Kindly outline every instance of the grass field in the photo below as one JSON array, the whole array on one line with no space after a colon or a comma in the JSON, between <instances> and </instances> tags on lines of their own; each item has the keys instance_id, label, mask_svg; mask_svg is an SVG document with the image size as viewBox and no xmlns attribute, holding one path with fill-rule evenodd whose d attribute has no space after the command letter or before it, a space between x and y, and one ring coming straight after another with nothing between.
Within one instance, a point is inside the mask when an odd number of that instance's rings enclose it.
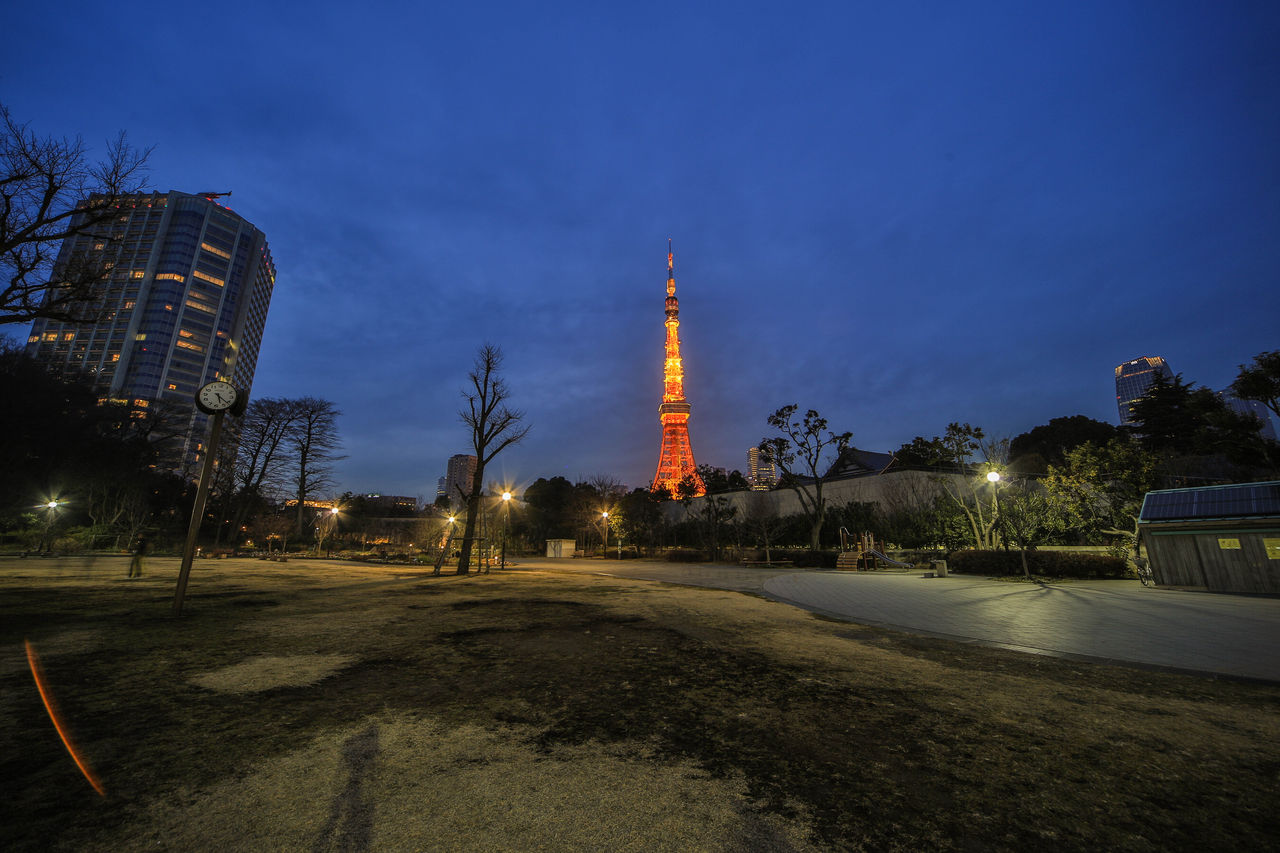
<instances>
[{"instance_id":1,"label":"grass field","mask_svg":"<svg viewBox=\"0 0 1280 853\"><path fill-rule=\"evenodd\" d=\"M125 580L126 559L0 561L0 774L4 787L0 848L12 850L1123 850L1274 850L1280 830L1280 687L1029 656L837 622L750 595L585 575L530 571L434 578L418 570L324 562L201 561L195 568L183 618L170 615L177 560L150 560L146 578ZM68 732L106 792L97 795L58 738L33 683L23 640L36 650Z\"/></svg>"}]
</instances>

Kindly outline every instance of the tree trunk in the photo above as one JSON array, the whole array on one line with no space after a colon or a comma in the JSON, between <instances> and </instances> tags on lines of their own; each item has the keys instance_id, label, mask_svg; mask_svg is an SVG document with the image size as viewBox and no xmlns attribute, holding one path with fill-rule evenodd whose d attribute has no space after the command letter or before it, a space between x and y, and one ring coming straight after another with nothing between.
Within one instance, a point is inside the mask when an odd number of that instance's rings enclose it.
<instances>
[{"instance_id":1,"label":"tree trunk","mask_svg":"<svg viewBox=\"0 0 1280 853\"><path fill-rule=\"evenodd\" d=\"M472 484L471 492L467 500L467 516L458 566L456 574L465 575L469 573L470 560L472 552L477 521L479 516L484 469L483 461L478 458Z\"/></svg>"},{"instance_id":2,"label":"tree trunk","mask_svg":"<svg viewBox=\"0 0 1280 853\"><path fill-rule=\"evenodd\" d=\"M1026 554L1026 549L1023 548L1019 550L1021 563L1026 579L1031 580Z\"/></svg>"}]
</instances>

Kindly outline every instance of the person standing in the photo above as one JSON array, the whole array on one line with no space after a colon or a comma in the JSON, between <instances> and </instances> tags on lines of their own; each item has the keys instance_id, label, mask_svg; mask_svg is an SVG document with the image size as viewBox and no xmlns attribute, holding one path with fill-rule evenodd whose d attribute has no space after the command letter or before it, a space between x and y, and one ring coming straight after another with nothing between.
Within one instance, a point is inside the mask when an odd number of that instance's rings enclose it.
<instances>
[{"instance_id":1,"label":"person standing","mask_svg":"<svg viewBox=\"0 0 1280 853\"><path fill-rule=\"evenodd\" d=\"M128 578L142 577L143 561L143 557L146 552L147 544L145 537L140 535L134 545L133 554L129 568Z\"/></svg>"}]
</instances>

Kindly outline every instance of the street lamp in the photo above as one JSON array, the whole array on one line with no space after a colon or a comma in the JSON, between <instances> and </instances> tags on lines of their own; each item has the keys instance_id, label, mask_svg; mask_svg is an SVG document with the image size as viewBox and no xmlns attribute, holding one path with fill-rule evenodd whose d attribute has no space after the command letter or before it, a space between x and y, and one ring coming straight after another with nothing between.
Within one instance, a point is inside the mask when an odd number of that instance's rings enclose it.
<instances>
[{"instance_id":1,"label":"street lamp","mask_svg":"<svg viewBox=\"0 0 1280 853\"><path fill-rule=\"evenodd\" d=\"M607 545L608 521L609 513L605 511L602 512L603 528L603 555L607 560Z\"/></svg>"},{"instance_id":2,"label":"street lamp","mask_svg":"<svg viewBox=\"0 0 1280 853\"><path fill-rule=\"evenodd\" d=\"M508 532L509 512L510 502L512 495L510 491L504 491L501 496L504 507L504 521L500 569L505 570L505 556Z\"/></svg>"},{"instance_id":3,"label":"street lamp","mask_svg":"<svg viewBox=\"0 0 1280 853\"><path fill-rule=\"evenodd\" d=\"M449 552L455 529L456 516L449 516L447 519L448 526L447 531L434 567L433 576L440 576L443 563Z\"/></svg>"},{"instance_id":4,"label":"street lamp","mask_svg":"<svg viewBox=\"0 0 1280 853\"><path fill-rule=\"evenodd\" d=\"M56 517L56 513L59 506L63 503L56 499L52 499L46 503L38 505L46 510L46 516L42 538L41 551L51 551L51 530Z\"/></svg>"},{"instance_id":5,"label":"street lamp","mask_svg":"<svg viewBox=\"0 0 1280 853\"><path fill-rule=\"evenodd\" d=\"M330 522L328 526L329 535L328 540L329 543L327 551L327 556L331 556L332 552L332 537L336 534L340 509L336 506L329 509L330 518Z\"/></svg>"},{"instance_id":6,"label":"street lamp","mask_svg":"<svg viewBox=\"0 0 1280 853\"><path fill-rule=\"evenodd\" d=\"M991 484L993 492L993 503L994 519L1003 539L1002 519L1000 515L998 501L998 485L1001 480L1001 476L998 471L992 470L987 473L986 477L987 481ZM1005 545L1007 551L1007 543Z\"/></svg>"}]
</instances>

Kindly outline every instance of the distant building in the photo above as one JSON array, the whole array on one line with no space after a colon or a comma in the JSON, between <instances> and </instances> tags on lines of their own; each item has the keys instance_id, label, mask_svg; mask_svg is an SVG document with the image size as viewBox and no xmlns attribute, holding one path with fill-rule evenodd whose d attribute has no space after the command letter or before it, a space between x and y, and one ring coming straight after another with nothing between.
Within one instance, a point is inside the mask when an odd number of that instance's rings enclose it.
<instances>
[{"instance_id":1,"label":"distant building","mask_svg":"<svg viewBox=\"0 0 1280 853\"><path fill-rule=\"evenodd\" d=\"M367 507L372 511L386 515L394 515L413 514L418 511L417 498L409 496L398 496L373 493L362 496Z\"/></svg>"},{"instance_id":2,"label":"distant building","mask_svg":"<svg viewBox=\"0 0 1280 853\"><path fill-rule=\"evenodd\" d=\"M204 383L224 379L249 395L276 276L275 267L263 231L208 196L171 191L123 196L115 205L116 215L90 232L66 238L61 247L54 269L82 261L105 265L109 273L95 286L104 311L98 322L74 324L37 318L30 331L25 352L55 374L82 377L105 399L127 404L142 418L158 410L157 401L185 427L180 469L191 471L203 448L209 418L194 407L194 394ZM83 221L96 196L82 202L73 222Z\"/></svg>"},{"instance_id":3,"label":"distant building","mask_svg":"<svg viewBox=\"0 0 1280 853\"><path fill-rule=\"evenodd\" d=\"M1173 374L1165 360L1158 356L1146 356L1118 365L1115 369L1116 398L1121 425L1128 425L1133 423L1132 405L1143 397L1154 382L1157 374L1168 380L1173 380Z\"/></svg>"},{"instance_id":4,"label":"distant building","mask_svg":"<svg viewBox=\"0 0 1280 853\"><path fill-rule=\"evenodd\" d=\"M1257 418L1260 423L1259 433L1263 438L1273 441L1277 441L1277 434L1272 422L1270 410L1260 402L1249 400L1242 400L1234 396L1229 389L1218 392L1219 397L1225 405L1237 413L1243 415L1251 415Z\"/></svg>"},{"instance_id":5,"label":"distant building","mask_svg":"<svg viewBox=\"0 0 1280 853\"><path fill-rule=\"evenodd\" d=\"M465 497L470 495L478 460L475 455L457 454L449 458L445 480L445 493L452 505L459 508L465 501Z\"/></svg>"},{"instance_id":6,"label":"distant building","mask_svg":"<svg viewBox=\"0 0 1280 853\"><path fill-rule=\"evenodd\" d=\"M436 497L437 499L446 495L447 491L446 477L442 476L437 481Z\"/></svg>"},{"instance_id":7,"label":"distant building","mask_svg":"<svg viewBox=\"0 0 1280 853\"><path fill-rule=\"evenodd\" d=\"M778 479L776 466L774 462L763 458L759 447L752 447L747 451L748 469L748 481L752 490L761 491L772 489L776 484Z\"/></svg>"},{"instance_id":8,"label":"distant building","mask_svg":"<svg viewBox=\"0 0 1280 853\"><path fill-rule=\"evenodd\" d=\"M898 463L894 454L860 450L852 447L845 450L835 461L827 471L826 479L837 480L880 475L885 474Z\"/></svg>"}]
</instances>

